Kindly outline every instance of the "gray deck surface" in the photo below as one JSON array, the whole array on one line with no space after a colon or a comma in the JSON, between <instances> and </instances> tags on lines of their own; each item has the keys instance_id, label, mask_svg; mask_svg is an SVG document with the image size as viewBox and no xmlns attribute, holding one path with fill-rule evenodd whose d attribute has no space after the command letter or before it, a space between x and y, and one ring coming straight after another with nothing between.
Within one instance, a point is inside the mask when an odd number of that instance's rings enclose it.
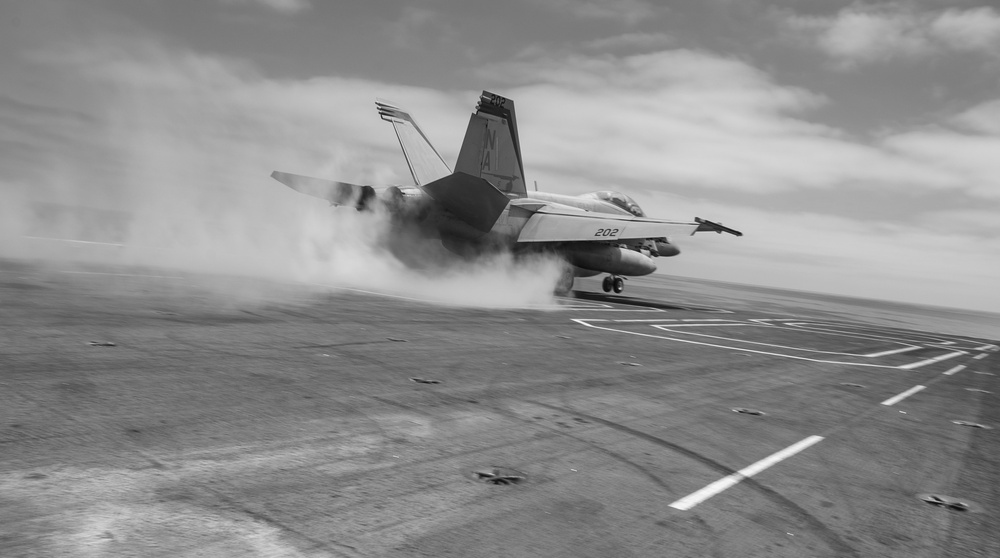
<instances>
[{"instance_id":1,"label":"gray deck surface","mask_svg":"<svg viewBox=\"0 0 1000 558\"><path fill-rule=\"evenodd\" d=\"M0 556L327 556L536 557L543 556L892 557L1000 556L1000 430L998 329L996 316L664 277L630 280L624 296L604 295L593 281L577 281L578 294L549 309L490 310L447 307L353 291L245 283L221 289L196 276L121 269L43 267L0 261ZM823 439L683 511L670 504L814 435ZM473 474L496 466L523 473L523 481L507 485L487 484ZM928 504L917 497L926 493L957 497L973 506L967 512ZM890 405L882 403L920 384L925 388ZM992 430L956 425L954 419L994 426ZM759 410L763 416L733 412L734 407Z\"/></svg>"}]
</instances>

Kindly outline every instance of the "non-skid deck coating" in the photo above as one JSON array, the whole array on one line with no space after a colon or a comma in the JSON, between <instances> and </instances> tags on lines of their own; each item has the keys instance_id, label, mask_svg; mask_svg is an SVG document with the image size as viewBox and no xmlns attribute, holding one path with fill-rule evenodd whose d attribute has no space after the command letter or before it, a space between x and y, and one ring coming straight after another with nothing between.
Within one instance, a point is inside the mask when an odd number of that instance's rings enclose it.
<instances>
[{"instance_id":1,"label":"non-skid deck coating","mask_svg":"<svg viewBox=\"0 0 1000 558\"><path fill-rule=\"evenodd\" d=\"M118 269L81 271L2 262L0 279L0 556L616 556L899 556L999 556L1000 429L980 429L953 421L999 427L996 335L975 333L984 316L861 302L662 277L630 281L624 296L599 294L596 282L578 281L578 297L560 301L559 309L492 310L448 308L401 298L309 287L245 285L207 289L200 278L183 274ZM524 475L516 484L487 484L475 473L497 467ZM959 498L974 504L968 512L927 504L927 493Z\"/></svg>"}]
</instances>

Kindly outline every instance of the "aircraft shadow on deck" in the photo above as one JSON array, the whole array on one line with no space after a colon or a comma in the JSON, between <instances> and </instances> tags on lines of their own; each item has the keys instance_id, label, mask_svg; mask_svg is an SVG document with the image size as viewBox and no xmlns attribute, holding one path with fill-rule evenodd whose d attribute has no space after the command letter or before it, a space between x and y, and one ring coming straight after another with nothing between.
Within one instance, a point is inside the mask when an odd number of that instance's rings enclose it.
<instances>
[{"instance_id":1,"label":"aircraft shadow on deck","mask_svg":"<svg viewBox=\"0 0 1000 558\"><path fill-rule=\"evenodd\" d=\"M716 313L722 310L718 308L685 304L665 302L643 298L630 297L615 294L599 293L573 290L571 296L574 298L582 300L611 304L625 305L664 310L678 310L712 312Z\"/></svg>"}]
</instances>

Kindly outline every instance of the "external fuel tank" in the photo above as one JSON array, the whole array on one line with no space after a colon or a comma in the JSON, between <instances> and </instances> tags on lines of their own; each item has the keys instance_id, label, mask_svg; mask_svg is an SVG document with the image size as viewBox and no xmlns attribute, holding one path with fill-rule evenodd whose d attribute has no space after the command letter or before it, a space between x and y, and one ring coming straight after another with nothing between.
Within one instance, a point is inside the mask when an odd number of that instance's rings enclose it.
<instances>
[{"instance_id":1,"label":"external fuel tank","mask_svg":"<svg viewBox=\"0 0 1000 558\"><path fill-rule=\"evenodd\" d=\"M563 246L560 251L570 264L581 268L595 270L616 275L635 276L647 275L655 271L656 266L652 259L639 252L616 246L606 245L571 244Z\"/></svg>"}]
</instances>

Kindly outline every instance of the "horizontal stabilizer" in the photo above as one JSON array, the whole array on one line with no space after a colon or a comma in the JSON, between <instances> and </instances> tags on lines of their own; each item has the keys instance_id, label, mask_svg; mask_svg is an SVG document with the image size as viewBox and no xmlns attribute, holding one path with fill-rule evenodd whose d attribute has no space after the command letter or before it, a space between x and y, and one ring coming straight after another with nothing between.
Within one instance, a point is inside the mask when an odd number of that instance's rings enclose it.
<instances>
[{"instance_id":1,"label":"horizontal stabilizer","mask_svg":"<svg viewBox=\"0 0 1000 558\"><path fill-rule=\"evenodd\" d=\"M692 234L699 227L698 223L679 222L649 219L608 216L597 216L593 213L584 213L578 214L549 212L543 209L531 216L519 235L518 242L566 242L589 241L620 241L667 237Z\"/></svg>"},{"instance_id":2,"label":"horizontal stabilizer","mask_svg":"<svg viewBox=\"0 0 1000 558\"><path fill-rule=\"evenodd\" d=\"M695 221L700 225L694 232L716 232L720 234L724 232L740 237L744 234L737 230L725 226L721 224L695 217Z\"/></svg>"},{"instance_id":3,"label":"horizontal stabilizer","mask_svg":"<svg viewBox=\"0 0 1000 558\"><path fill-rule=\"evenodd\" d=\"M483 233L490 231L510 201L506 196L483 178L474 177L462 172L456 172L427 184L422 187L423 191L442 207L475 229Z\"/></svg>"},{"instance_id":4,"label":"horizontal stabilizer","mask_svg":"<svg viewBox=\"0 0 1000 558\"><path fill-rule=\"evenodd\" d=\"M361 209L367 206L370 200L375 197L375 191L373 187L365 185L359 185L310 177L277 171L273 171L271 177L292 189L304 194L327 200L334 205L349 205Z\"/></svg>"}]
</instances>

